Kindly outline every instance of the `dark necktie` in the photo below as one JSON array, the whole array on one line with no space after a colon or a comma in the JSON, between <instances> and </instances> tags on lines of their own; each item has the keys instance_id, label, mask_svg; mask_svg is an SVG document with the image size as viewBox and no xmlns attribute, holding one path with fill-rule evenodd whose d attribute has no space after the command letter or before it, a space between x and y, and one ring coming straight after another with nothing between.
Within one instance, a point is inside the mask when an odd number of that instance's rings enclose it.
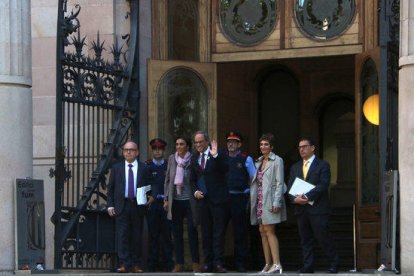
<instances>
[{"instance_id":1,"label":"dark necktie","mask_svg":"<svg viewBox=\"0 0 414 276\"><path fill-rule=\"evenodd\" d=\"M129 168L128 177L128 197L129 199L133 199L135 197L134 188L134 176L132 168L133 166L132 164L128 164Z\"/></svg>"},{"instance_id":2,"label":"dark necktie","mask_svg":"<svg viewBox=\"0 0 414 276\"><path fill-rule=\"evenodd\" d=\"M203 170L204 170L205 164L205 157L204 153L202 153L201 160L201 164L200 165L202 169Z\"/></svg>"}]
</instances>

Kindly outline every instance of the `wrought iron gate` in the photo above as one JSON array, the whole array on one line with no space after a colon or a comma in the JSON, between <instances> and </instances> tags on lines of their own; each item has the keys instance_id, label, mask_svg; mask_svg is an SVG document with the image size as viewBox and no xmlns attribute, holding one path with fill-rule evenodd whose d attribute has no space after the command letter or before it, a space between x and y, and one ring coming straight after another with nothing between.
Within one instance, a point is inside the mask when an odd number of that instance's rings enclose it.
<instances>
[{"instance_id":1,"label":"wrought iron gate","mask_svg":"<svg viewBox=\"0 0 414 276\"><path fill-rule=\"evenodd\" d=\"M380 44L381 48L380 107L380 171L384 176L381 182L381 196L382 200L381 219L381 264L385 266L379 268L398 272L400 266L399 247L399 235L398 180L398 91L399 60L400 0L380 0Z\"/></svg>"},{"instance_id":2,"label":"wrought iron gate","mask_svg":"<svg viewBox=\"0 0 414 276\"><path fill-rule=\"evenodd\" d=\"M138 59L138 34L139 26L138 9L139 1L129 1L130 12L125 17L130 23L130 34L123 37L125 42L123 46L119 46L121 39L114 38L114 43L108 50L113 60L109 61L103 58L106 50L98 32L96 40L89 44L94 56L84 55L87 49L86 38L81 36L78 16L82 8L76 4L69 12L67 0L59 0L58 12L57 43L56 144L55 169L50 171L51 177L55 176L55 212L52 219L55 225L55 268L110 269L116 265L114 221L106 214L106 177L112 163L119 156L118 149L125 139L139 137L137 120L139 98Z\"/></svg>"}]
</instances>

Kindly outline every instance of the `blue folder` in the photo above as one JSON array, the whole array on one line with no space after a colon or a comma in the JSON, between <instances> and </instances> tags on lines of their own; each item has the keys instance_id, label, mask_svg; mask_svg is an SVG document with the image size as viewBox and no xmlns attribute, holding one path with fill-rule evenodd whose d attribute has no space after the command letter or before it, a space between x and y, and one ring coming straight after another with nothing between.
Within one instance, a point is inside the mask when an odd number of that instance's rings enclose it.
<instances>
[{"instance_id":1,"label":"blue folder","mask_svg":"<svg viewBox=\"0 0 414 276\"><path fill-rule=\"evenodd\" d=\"M203 192L204 196L208 195L207 194L207 190L204 176L202 176L198 179L197 184L197 186L199 191Z\"/></svg>"}]
</instances>

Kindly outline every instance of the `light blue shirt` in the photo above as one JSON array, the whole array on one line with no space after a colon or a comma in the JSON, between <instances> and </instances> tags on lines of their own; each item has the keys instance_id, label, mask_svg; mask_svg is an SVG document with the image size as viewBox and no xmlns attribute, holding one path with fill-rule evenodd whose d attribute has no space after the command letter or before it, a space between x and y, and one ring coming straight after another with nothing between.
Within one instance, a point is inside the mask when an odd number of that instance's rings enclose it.
<instances>
[{"instance_id":1,"label":"light blue shirt","mask_svg":"<svg viewBox=\"0 0 414 276\"><path fill-rule=\"evenodd\" d=\"M256 168L254 164L253 159L249 156L248 156L245 163L245 166L248 172L250 180L253 178L256 172Z\"/></svg>"},{"instance_id":2,"label":"light blue shirt","mask_svg":"<svg viewBox=\"0 0 414 276\"><path fill-rule=\"evenodd\" d=\"M155 165L160 166L164 164L164 159L160 159L162 160L158 162L157 160L153 159L152 161Z\"/></svg>"}]
</instances>

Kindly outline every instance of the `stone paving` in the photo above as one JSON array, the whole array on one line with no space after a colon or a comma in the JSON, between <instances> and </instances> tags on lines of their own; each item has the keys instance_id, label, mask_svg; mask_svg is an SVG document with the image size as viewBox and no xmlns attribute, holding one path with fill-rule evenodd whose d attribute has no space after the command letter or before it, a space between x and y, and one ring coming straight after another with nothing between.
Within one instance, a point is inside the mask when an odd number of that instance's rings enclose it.
<instances>
[{"instance_id":1,"label":"stone paving","mask_svg":"<svg viewBox=\"0 0 414 276\"><path fill-rule=\"evenodd\" d=\"M54 270L46 270L44 271L26 271L4 272L0 272L0 276L7 276L12 275L23 276L32 274L41 275L80 276L118 276L123 275L118 273L113 273L106 271L84 271L74 271L62 270L58 271ZM178 276L201 275L205 276L210 275L225 275L229 276L246 275L263 275L263 274L253 271L242 273L231 271L225 274L213 273L194 273L190 272L182 273L165 273L161 272L147 273L128 273L124 276L136 275L149 276L161 275L159 276ZM371 275L392 275L397 274L391 271L385 271L379 272L375 270L365 270L363 271L353 272L347 271L343 271L336 274L332 274L326 273L322 271L316 271L313 275L337 275L348 276ZM292 271L287 271L280 275L310 275L312 274L302 274ZM414 275L412 274L406 274L402 273L401 275Z\"/></svg>"}]
</instances>

